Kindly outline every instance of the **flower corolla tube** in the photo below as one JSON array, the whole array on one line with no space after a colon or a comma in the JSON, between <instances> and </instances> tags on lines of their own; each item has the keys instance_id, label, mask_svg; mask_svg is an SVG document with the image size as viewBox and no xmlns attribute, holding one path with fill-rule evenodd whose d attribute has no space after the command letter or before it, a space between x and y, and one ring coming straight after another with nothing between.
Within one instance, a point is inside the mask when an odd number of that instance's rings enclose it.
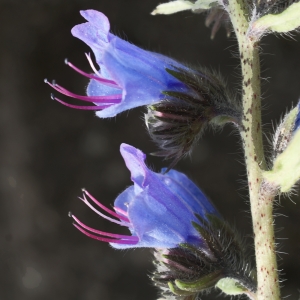
<instances>
[{"instance_id":1,"label":"flower corolla tube","mask_svg":"<svg viewBox=\"0 0 300 300\"><path fill-rule=\"evenodd\" d=\"M87 236L100 241L107 242L113 247L119 249L142 247L155 248L155 261L157 269L152 278L165 294L184 296L193 295L214 286L224 279L233 281L233 286L237 286L234 294L252 293L256 288L255 279L242 243L237 235L223 219L213 205L196 185L184 174L171 169L167 174L154 172L145 165L145 154L139 150L127 144L122 144L120 149L126 165L130 172L133 185L129 187L116 198L114 205L114 210L109 209L97 200L88 192L84 190L81 200L99 215L107 220L128 228L131 234L127 235L104 232L90 227L81 222L76 216L70 214L74 221L74 225ZM99 206L100 211L94 207Z\"/></svg>"},{"instance_id":2,"label":"flower corolla tube","mask_svg":"<svg viewBox=\"0 0 300 300\"><path fill-rule=\"evenodd\" d=\"M204 69L188 67L170 58L160 54L144 50L110 33L110 23L105 15L94 10L81 11L81 15L89 22L77 25L72 30L72 34L87 44L93 51L98 68L93 64L91 56L87 53L87 58L94 73L89 74L79 69L67 60L66 64L79 73L90 79L87 89L87 95L78 95L73 93L56 83L45 80L52 88L66 96L89 103L89 105L76 105L68 103L52 95L52 98L69 107L73 108L96 111L96 115L102 118L113 117L122 112L140 106L147 106L147 112L145 116L146 125L150 136L160 149L152 154L169 159L174 158L173 163L169 166L170 170L185 155L189 153L195 143L201 136L207 126L212 125L222 126L227 123L232 123L239 127L242 119L242 112L240 102L229 92L225 83L221 76L215 72Z\"/></svg>"},{"instance_id":3,"label":"flower corolla tube","mask_svg":"<svg viewBox=\"0 0 300 300\"><path fill-rule=\"evenodd\" d=\"M72 35L83 41L92 49L97 63L100 68L99 70L95 67L89 54L86 55L94 74L89 74L84 72L66 60L66 64L79 73L90 79L87 89L87 96L83 96L72 93L56 83L51 83L47 80L44 81L64 95L96 105L94 106L82 106L69 104L53 96L53 98L67 106L80 109L93 110L97 110L96 115L102 118L112 117L126 110L140 106L149 105L156 103L166 98L165 91L171 92L185 94L201 102L202 98L210 98L209 91L201 89L201 81L210 81L211 89L214 93L213 97L222 102L226 102L227 94L223 87L224 83L202 72L190 68L170 58L160 54L144 50L110 33L110 24L107 17L103 13L93 10L80 11L81 15L89 22L77 25L72 30ZM184 80L187 74L193 77L195 82L199 85L199 90ZM198 93L204 93L200 99ZM174 75L181 72L183 76ZM178 94L173 97L178 100ZM224 112L223 107L219 108ZM221 106L219 102L218 107Z\"/></svg>"}]
</instances>

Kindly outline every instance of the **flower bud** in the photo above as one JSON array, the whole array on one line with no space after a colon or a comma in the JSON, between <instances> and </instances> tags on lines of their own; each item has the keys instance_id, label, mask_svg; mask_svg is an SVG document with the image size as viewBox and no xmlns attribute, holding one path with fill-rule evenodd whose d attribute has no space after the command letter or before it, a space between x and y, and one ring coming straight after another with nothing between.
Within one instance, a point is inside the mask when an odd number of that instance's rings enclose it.
<instances>
[{"instance_id":1,"label":"flower bud","mask_svg":"<svg viewBox=\"0 0 300 300\"><path fill-rule=\"evenodd\" d=\"M253 294L256 290L255 270L251 268L246 256L243 244L236 232L234 232L226 222L219 217L214 215L206 215L207 220L205 220L198 215L199 223L192 222L194 226L204 240L205 248L197 247L188 243L181 243L178 248L168 249L157 249L155 253L155 261L157 269L153 277L156 285L160 287L167 300L169 295L176 295L179 297L192 297L182 299L196 299L197 294L208 290L216 286L225 293L230 295Z\"/></svg>"},{"instance_id":2,"label":"flower bud","mask_svg":"<svg viewBox=\"0 0 300 300\"><path fill-rule=\"evenodd\" d=\"M163 156L167 159L174 158L173 162L169 168L171 168L185 155L189 153L195 143L201 136L205 128L209 125L217 125L221 126L228 122L239 124L241 119L241 107L234 99L227 90L226 86L222 79L208 71L203 72L190 69L175 68L173 69L166 69L167 72L182 82L187 87L187 91L182 91L174 89L168 89L162 93L166 96L160 102L148 106L148 111L144 118L151 137L161 150L152 154L159 156Z\"/></svg>"}]
</instances>

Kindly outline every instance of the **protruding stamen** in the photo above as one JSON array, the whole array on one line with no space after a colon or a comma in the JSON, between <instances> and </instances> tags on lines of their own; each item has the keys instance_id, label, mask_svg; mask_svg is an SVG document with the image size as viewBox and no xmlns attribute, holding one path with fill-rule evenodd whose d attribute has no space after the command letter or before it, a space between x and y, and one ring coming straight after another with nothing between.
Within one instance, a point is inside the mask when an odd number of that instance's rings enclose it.
<instances>
[{"instance_id":1,"label":"protruding stamen","mask_svg":"<svg viewBox=\"0 0 300 300\"><path fill-rule=\"evenodd\" d=\"M91 232L95 233L99 235L106 236L119 239L133 240L137 241L138 239L138 237L137 236L133 236L127 235L116 234L105 232L98 230L95 229L88 226L81 222L78 218L73 215L71 217L82 227L87 230Z\"/></svg>"},{"instance_id":2,"label":"protruding stamen","mask_svg":"<svg viewBox=\"0 0 300 300\"><path fill-rule=\"evenodd\" d=\"M95 73L96 74L100 77L102 77L101 75L95 67L91 58L90 53L85 53L87 59L92 69Z\"/></svg>"},{"instance_id":3,"label":"protruding stamen","mask_svg":"<svg viewBox=\"0 0 300 300\"><path fill-rule=\"evenodd\" d=\"M110 243L125 244L133 244L133 245L138 243L138 240L129 240L117 239L113 239L101 237L99 237L93 234L91 234L86 231L78 225L77 224L73 224L77 229L87 236L94 239L101 241Z\"/></svg>"},{"instance_id":4,"label":"protruding stamen","mask_svg":"<svg viewBox=\"0 0 300 300\"><path fill-rule=\"evenodd\" d=\"M122 98L122 94L109 95L105 96L84 96L76 94L75 94L71 92L59 85L54 81L51 83L47 81L46 83L52 87L52 88L61 93L67 96L84 101L88 102L108 104L117 104L121 102Z\"/></svg>"},{"instance_id":5,"label":"protruding stamen","mask_svg":"<svg viewBox=\"0 0 300 300\"><path fill-rule=\"evenodd\" d=\"M62 104L68 107L76 109L87 110L97 110L95 111L101 110L110 106L110 105L91 106L81 106L69 104L59 99L52 94L51 95L51 99L57 101Z\"/></svg>"},{"instance_id":6,"label":"protruding stamen","mask_svg":"<svg viewBox=\"0 0 300 300\"><path fill-rule=\"evenodd\" d=\"M84 194L83 197L84 198L78 198L80 199L89 207L96 213L100 216L112 222L122 226L126 226L129 227L130 225L130 223L125 221L119 221L107 216L100 212L89 203ZM119 219L119 216L118 217Z\"/></svg>"},{"instance_id":7,"label":"protruding stamen","mask_svg":"<svg viewBox=\"0 0 300 300\"><path fill-rule=\"evenodd\" d=\"M115 88L120 88L116 82L115 81L104 78L97 70L96 71L93 65L93 67L91 66L93 70L97 76L93 75L94 74L89 74L76 67L76 66L71 63L66 59L65 60L65 64L67 65L80 74L88 78L93 79L98 81L104 85L109 86Z\"/></svg>"},{"instance_id":8,"label":"protruding stamen","mask_svg":"<svg viewBox=\"0 0 300 300\"><path fill-rule=\"evenodd\" d=\"M111 215L115 217L119 218L119 219L129 223L130 221L127 217L123 216L128 214L125 211L125 214L123 213L120 215L113 211L108 208L102 204L93 197L89 192L84 189L83 192L84 193L98 206L102 209L107 212Z\"/></svg>"}]
</instances>

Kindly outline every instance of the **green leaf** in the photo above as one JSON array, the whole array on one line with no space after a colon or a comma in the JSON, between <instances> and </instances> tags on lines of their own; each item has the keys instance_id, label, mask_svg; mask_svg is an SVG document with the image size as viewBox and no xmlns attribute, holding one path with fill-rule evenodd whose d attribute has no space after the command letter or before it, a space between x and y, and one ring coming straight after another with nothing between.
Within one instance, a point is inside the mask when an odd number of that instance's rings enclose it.
<instances>
[{"instance_id":1,"label":"green leaf","mask_svg":"<svg viewBox=\"0 0 300 300\"><path fill-rule=\"evenodd\" d=\"M281 13L279 14L272 14L266 15L255 21L252 26L252 29L259 32L269 30L280 33L286 33L290 31L294 30L300 26L300 2L294 3Z\"/></svg>"},{"instance_id":2,"label":"green leaf","mask_svg":"<svg viewBox=\"0 0 300 300\"><path fill-rule=\"evenodd\" d=\"M287 146L287 148L279 155L277 157L274 162L273 169L270 171L265 171L263 174L264 179L280 187L280 192L288 192L292 187L300 178L300 130L297 130L294 136Z\"/></svg>"},{"instance_id":3,"label":"green leaf","mask_svg":"<svg viewBox=\"0 0 300 300\"><path fill-rule=\"evenodd\" d=\"M161 4L156 7L154 11L151 12L152 15L161 14L167 14L165 15L176 13L181 11L193 9L192 8L194 4L192 2L183 0L176 0L174 1L173 1Z\"/></svg>"},{"instance_id":4,"label":"green leaf","mask_svg":"<svg viewBox=\"0 0 300 300\"><path fill-rule=\"evenodd\" d=\"M191 292L199 292L205 289L213 287L219 280L222 276L222 274L221 269L220 271L216 271L207 275L204 276L197 280L187 282L176 279L175 282L176 286L181 290Z\"/></svg>"},{"instance_id":5,"label":"green leaf","mask_svg":"<svg viewBox=\"0 0 300 300\"><path fill-rule=\"evenodd\" d=\"M194 4L190 1L186 0L174 0L176 1L172 1L158 5L155 9L155 10L151 12L152 15L161 14L166 14L166 15L175 13L186 10L193 10L191 11L202 9L209 9L211 8L213 3L218 2L215 0L197 0Z\"/></svg>"},{"instance_id":6,"label":"green leaf","mask_svg":"<svg viewBox=\"0 0 300 300\"><path fill-rule=\"evenodd\" d=\"M225 294L230 295L237 295L244 294L247 289L240 284L236 279L228 278L224 278L220 280L219 280L215 287L217 287L222 290Z\"/></svg>"},{"instance_id":7,"label":"green leaf","mask_svg":"<svg viewBox=\"0 0 300 300\"><path fill-rule=\"evenodd\" d=\"M192 9L192 10L205 9L209 9L211 8L213 3L217 2L218 1L210 0L197 0L194 5Z\"/></svg>"}]
</instances>

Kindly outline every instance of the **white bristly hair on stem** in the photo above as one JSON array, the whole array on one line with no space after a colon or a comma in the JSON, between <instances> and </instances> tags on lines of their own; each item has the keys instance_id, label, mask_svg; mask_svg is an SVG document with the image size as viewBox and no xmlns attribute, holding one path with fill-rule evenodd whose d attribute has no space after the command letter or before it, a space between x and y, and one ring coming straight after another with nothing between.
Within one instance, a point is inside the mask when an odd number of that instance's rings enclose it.
<instances>
[{"instance_id":1,"label":"white bristly hair on stem","mask_svg":"<svg viewBox=\"0 0 300 300\"><path fill-rule=\"evenodd\" d=\"M274 231L273 204L276 193L276 187L270 186L263 181L262 172L266 169L266 165L262 140L261 119L261 87L259 48L259 38L255 36L250 36L248 30L252 14L245 0L229 0L224 5L230 17L237 38L239 49L242 73L243 123L241 130L241 134L245 155L245 160L247 171L252 220L254 233L255 252L257 272L257 287L256 300L280 300L280 293L276 255Z\"/></svg>"}]
</instances>

